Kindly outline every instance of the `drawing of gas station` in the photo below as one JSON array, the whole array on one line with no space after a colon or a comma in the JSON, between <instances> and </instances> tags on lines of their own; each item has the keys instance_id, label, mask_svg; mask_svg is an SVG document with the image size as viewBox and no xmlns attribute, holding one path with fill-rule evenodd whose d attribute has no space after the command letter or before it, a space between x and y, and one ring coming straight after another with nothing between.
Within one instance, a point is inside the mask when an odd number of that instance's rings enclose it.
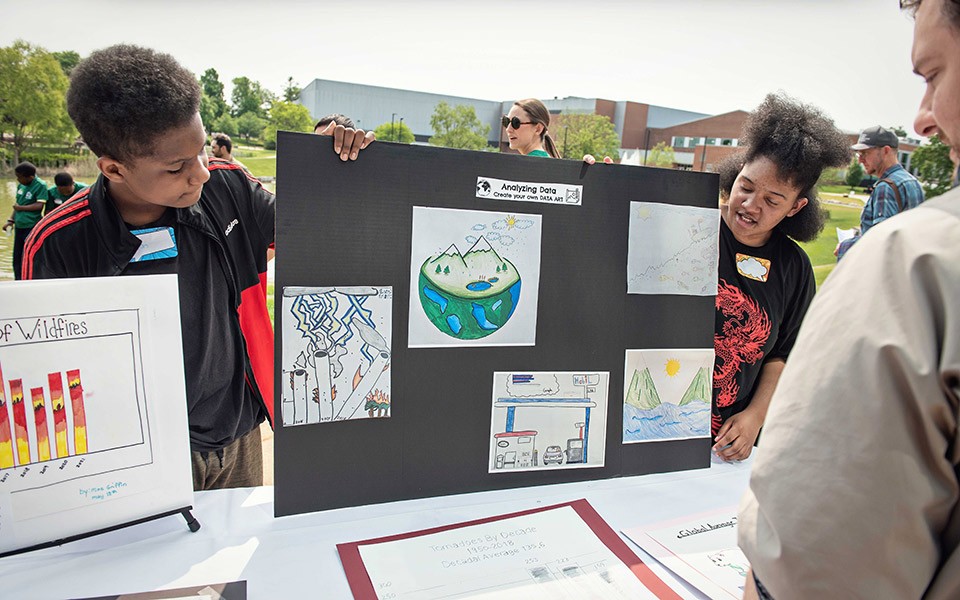
<instances>
[{"instance_id":1,"label":"drawing of gas station","mask_svg":"<svg viewBox=\"0 0 960 600\"><path fill-rule=\"evenodd\" d=\"M498 470L507 469L528 469L551 464L572 464L587 463L591 409L597 406L595 402L589 398L528 397L520 398L498 398L493 407L507 410L504 431L494 434L496 449L494 468ZM575 420L580 416L574 413L573 427L577 429L576 437L568 437L565 441L566 448L562 449L559 445L548 445L541 456L536 444L539 430L514 430L518 409L543 411L548 410L571 409L584 412L582 421Z\"/></svg>"}]
</instances>

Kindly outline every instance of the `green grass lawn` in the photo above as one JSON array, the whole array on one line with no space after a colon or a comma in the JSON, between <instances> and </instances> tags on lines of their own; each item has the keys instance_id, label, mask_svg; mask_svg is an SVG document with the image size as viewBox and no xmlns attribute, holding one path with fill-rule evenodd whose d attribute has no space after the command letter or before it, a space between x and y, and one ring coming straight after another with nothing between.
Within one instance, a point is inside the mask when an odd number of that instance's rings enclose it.
<instances>
[{"instance_id":1,"label":"green grass lawn","mask_svg":"<svg viewBox=\"0 0 960 600\"><path fill-rule=\"evenodd\" d=\"M238 146L234 148L233 156L245 165L255 177L276 177L276 151L252 146Z\"/></svg>"},{"instance_id":2,"label":"green grass lawn","mask_svg":"<svg viewBox=\"0 0 960 600\"><path fill-rule=\"evenodd\" d=\"M255 177L263 177L267 176L276 177L276 156L265 156L264 157L238 158L250 171Z\"/></svg>"},{"instance_id":3,"label":"green grass lawn","mask_svg":"<svg viewBox=\"0 0 960 600\"><path fill-rule=\"evenodd\" d=\"M817 285L819 287L836 265L836 259L833 254L837 241L836 228L847 229L859 226L862 206L859 202L854 202L849 206L823 205L830 214L825 227L817 239L808 243L799 244L807 253L813 266Z\"/></svg>"},{"instance_id":4,"label":"green grass lawn","mask_svg":"<svg viewBox=\"0 0 960 600\"><path fill-rule=\"evenodd\" d=\"M841 194L846 193L852 190L859 194L864 194L865 192L864 188L860 187L851 187L844 185L822 185L818 188L821 193L832 193Z\"/></svg>"},{"instance_id":5,"label":"green grass lawn","mask_svg":"<svg viewBox=\"0 0 960 600\"><path fill-rule=\"evenodd\" d=\"M272 325L274 322L274 300L275 287L273 283L267 283L267 296L266 301L271 323Z\"/></svg>"}]
</instances>

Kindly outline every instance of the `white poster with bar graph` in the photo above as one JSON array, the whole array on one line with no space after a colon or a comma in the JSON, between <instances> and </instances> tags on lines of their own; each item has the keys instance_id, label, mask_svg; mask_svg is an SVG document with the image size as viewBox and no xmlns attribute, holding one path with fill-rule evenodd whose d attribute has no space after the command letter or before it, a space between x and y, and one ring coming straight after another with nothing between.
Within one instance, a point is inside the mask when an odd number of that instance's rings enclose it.
<instances>
[{"instance_id":1,"label":"white poster with bar graph","mask_svg":"<svg viewBox=\"0 0 960 600\"><path fill-rule=\"evenodd\" d=\"M151 276L69 279L4 283L0 288L0 554L104 529L192 505L192 488L176 275Z\"/></svg>"}]
</instances>

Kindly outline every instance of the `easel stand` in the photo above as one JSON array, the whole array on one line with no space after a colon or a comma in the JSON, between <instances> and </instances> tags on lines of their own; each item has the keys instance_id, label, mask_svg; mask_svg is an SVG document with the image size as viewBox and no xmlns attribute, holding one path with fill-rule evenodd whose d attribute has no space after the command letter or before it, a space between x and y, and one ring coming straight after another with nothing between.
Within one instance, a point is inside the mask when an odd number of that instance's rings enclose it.
<instances>
[{"instance_id":1,"label":"easel stand","mask_svg":"<svg viewBox=\"0 0 960 600\"><path fill-rule=\"evenodd\" d=\"M182 508L169 511L146 517L118 525L60 539L6 552L0 554L0 558L52 547L98 535L173 515L182 515L185 520L190 531L196 533L201 527L199 521L192 516L192 505Z\"/></svg>"}]
</instances>

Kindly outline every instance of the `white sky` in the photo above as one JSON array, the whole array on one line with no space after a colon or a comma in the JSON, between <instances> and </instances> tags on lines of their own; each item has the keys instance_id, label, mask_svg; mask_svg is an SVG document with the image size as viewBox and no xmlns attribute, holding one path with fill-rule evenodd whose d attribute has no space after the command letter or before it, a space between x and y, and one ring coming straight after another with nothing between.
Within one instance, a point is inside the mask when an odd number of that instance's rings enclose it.
<instances>
[{"instance_id":1,"label":"white sky","mask_svg":"<svg viewBox=\"0 0 960 600\"><path fill-rule=\"evenodd\" d=\"M576 96L635 101L713 114L755 107L768 92L780 90L823 109L842 128L852 132L875 124L903 126L913 136L913 116L924 91L910 64L913 20L899 11L896 0L616 0L608 2L557 0L407 0L342 0L338 2L302 0L33 0L26 2L0 1L0 47L20 38L51 50L75 50L82 55L117 42L135 43L170 53L198 75L213 66L227 86L233 77L247 76L279 94L289 75L302 86L320 78L495 100Z\"/></svg>"}]
</instances>

